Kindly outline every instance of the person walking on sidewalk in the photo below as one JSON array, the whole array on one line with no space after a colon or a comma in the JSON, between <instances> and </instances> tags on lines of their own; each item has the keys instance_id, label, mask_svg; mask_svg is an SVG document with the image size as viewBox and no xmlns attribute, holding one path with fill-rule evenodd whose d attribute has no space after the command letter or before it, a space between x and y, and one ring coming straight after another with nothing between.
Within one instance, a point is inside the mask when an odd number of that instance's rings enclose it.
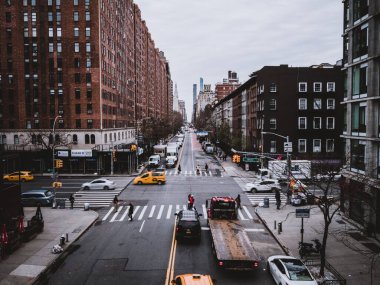
<instances>
[{"instance_id":1,"label":"person walking on sidewalk","mask_svg":"<svg viewBox=\"0 0 380 285\"><path fill-rule=\"evenodd\" d=\"M129 206L128 214L129 220L130 221L134 220L133 219L134 207L132 203L130 201Z\"/></svg>"},{"instance_id":2,"label":"person walking on sidewalk","mask_svg":"<svg viewBox=\"0 0 380 285\"><path fill-rule=\"evenodd\" d=\"M206 172L208 172L208 164L206 162L205 167Z\"/></svg>"},{"instance_id":3,"label":"person walking on sidewalk","mask_svg":"<svg viewBox=\"0 0 380 285\"><path fill-rule=\"evenodd\" d=\"M281 203L281 197L279 189L276 189L275 196L276 201L277 209L280 209Z\"/></svg>"},{"instance_id":4,"label":"person walking on sidewalk","mask_svg":"<svg viewBox=\"0 0 380 285\"><path fill-rule=\"evenodd\" d=\"M114 208L115 208L114 212L117 212L118 210L119 205L119 201L117 196L116 194L113 200Z\"/></svg>"},{"instance_id":5,"label":"person walking on sidewalk","mask_svg":"<svg viewBox=\"0 0 380 285\"><path fill-rule=\"evenodd\" d=\"M71 205L71 209L73 209L73 204L74 206L75 199L72 193L69 198L70 203Z\"/></svg>"},{"instance_id":6,"label":"person walking on sidewalk","mask_svg":"<svg viewBox=\"0 0 380 285\"><path fill-rule=\"evenodd\" d=\"M182 173L181 172L181 165L179 163L178 168L178 174Z\"/></svg>"},{"instance_id":7,"label":"person walking on sidewalk","mask_svg":"<svg viewBox=\"0 0 380 285\"><path fill-rule=\"evenodd\" d=\"M236 205L237 209L241 209L241 199L240 194L238 194L235 200L236 201Z\"/></svg>"}]
</instances>

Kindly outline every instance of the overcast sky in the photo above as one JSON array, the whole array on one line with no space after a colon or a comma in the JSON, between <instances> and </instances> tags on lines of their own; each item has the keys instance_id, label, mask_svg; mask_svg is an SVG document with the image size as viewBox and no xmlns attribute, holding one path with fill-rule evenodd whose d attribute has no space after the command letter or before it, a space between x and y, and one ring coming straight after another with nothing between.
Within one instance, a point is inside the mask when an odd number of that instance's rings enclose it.
<instances>
[{"instance_id":1,"label":"overcast sky","mask_svg":"<svg viewBox=\"0 0 380 285\"><path fill-rule=\"evenodd\" d=\"M335 64L337 60L342 59L342 27L343 5L341 0L134 0L139 7L157 48L164 52L166 57L170 64L172 81L178 85L179 99L185 100L188 120L192 117L192 87L195 82L199 89L199 78L203 76L205 84L211 84L213 91L217 82L222 82L223 78L227 78L228 70L236 71L242 84L249 79L249 74L267 65L287 64L291 66L308 66L321 63L328 63Z\"/></svg>"}]
</instances>

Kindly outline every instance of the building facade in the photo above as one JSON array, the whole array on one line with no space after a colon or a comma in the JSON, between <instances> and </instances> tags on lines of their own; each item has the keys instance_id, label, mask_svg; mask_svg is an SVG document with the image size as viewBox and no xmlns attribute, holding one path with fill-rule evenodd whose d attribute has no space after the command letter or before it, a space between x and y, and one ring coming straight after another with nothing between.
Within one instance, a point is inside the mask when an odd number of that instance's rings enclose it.
<instances>
[{"instance_id":1,"label":"building facade","mask_svg":"<svg viewBox=\"0 0 380 285\"><path fill-rule=\"evenodd\" d=\"M380 232L380 186L379 182L380 174L380 85L380 2L373 0L343 0L344 12L343 35L343 69L345 80L344 98L341 103L344 108L344 125L342 136L344 141L346 166L343 172L345 181L342 185L342 204L344 213L356 221L370 232Z\"/></svg>"},{"instance_id":2,"label":"building facade","mask_svg":"<svg viewBox=\"0 0 380 285\"><path fill-rule=\"evenodd\" d=\"M0 117L1 142L5 151L23 151L27 148L39 150L51 149L53 144L58 149L71 149L92 150L92 157L82 160L80 164L88 162L92 169L98 170L106 168L108 163L103 161L115 145L130 144L135 142L135 132L136 122L147 117L168 118L172 109L172 92L169 65L163 53L156 48L138 7L132 0L120 1L92 1L88 0L80 1L47 0L43 1L26 0L24 1L2 1L0 5L0 85L1 102ZM123 152L120 156L121 170L134 168L135 154ZM45 171L50 167L48 161L39 161L32 167L37 171ZM85 166L79 171L87 171ZM55 140L52 133L60 139Z\"/></svg>"},{"instance_id":3,"label":"building facade","mask_svg":"<svg viewBox=\"0 0 380 285\"><path fill-rule=\"evenodd\" d=\"M239 80L237 76L237 73L232 71L228 71L228 78L224 78L222 83L217 83L215 86L215 92L217 95L217 99L220 100L227 96L229 94L240 86Z\"/></svg>"}]
</instances>

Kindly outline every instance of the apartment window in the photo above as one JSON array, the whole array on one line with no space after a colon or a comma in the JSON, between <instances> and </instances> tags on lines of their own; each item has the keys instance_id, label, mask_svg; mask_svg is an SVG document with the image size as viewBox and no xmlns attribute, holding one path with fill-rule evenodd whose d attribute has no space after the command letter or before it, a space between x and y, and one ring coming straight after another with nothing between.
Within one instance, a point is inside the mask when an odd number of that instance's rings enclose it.
<instances>
[{"instance_id":1,"label":"apartment window","mask_svg":"<svg viewBox=\"0 0 380 285\"><path fill-rule=\"evenodd\" d=\"M27 23L28 21L28 13L23 13L23 19L24 23Z\"/></svg>"},{"instance_id":2,"label":"apartment window","mask_svg":"<svg viewBox=\"0 0 380 285\"><path fill-rule=\"evenodd\" d=\"M78 6L78 4L79 0L73 0L73 4L74 6Z\"/></svg>"},{"instance_id":3,"label":"apartment window","mask_svg":"<svg viewBox=\"0 0 380 285\"><path fill-rule=\"evenodd\" d=\"M93 112L93 107L91 103L90 103L88 104L87 105L87 114L92 114Z\"/></svg>"},{"instance_id":4,"label":"apartment window","mask_svg":"<svg viewBox=\"0 0 380 285\"><path fill-rule=\"evenodd\" d=\"M80 73L75 73L75 83L78 83L79 84L81 80L80 79Z\"/></svg>"},{"instance_id":5,"label":"apartment window","mask_svg":"<svg viewBox=\"0 0 380 285\"><path fill-rule=\"evenodd\" d=\"M90 21L91 19L90 13L91 12L87 11L85 13L85 19L86 21Z\"/></svg>"},{"instance_id":6,"label":"apartment window","mask_svg":"<svg viewBox=\"0 0 380 285\"><path fill-rule=\"evenodd\" d=\"M76 104L75 107L75 113L77 114L81 114L81 105L80 104Z\"/></svg>"},{"instance_id":7,"label":"apartment window","mask_svg":"<svg viewBox=\"0 0 380 285\"><path fill-rule=\"evenodd\" d=\"M335 92L335 82L327 82L327 92Z\"/></svg>"},{"instance_id":8,"label":"apartment window","mask_svg":"<svg viewBox=\"0 0 380 285\"><path fill-rule=\"evenodd\" d=\"M74 37L79 37L79 28L78 27L74 27Z\"/></svg>"},{"instance_id":9,"label":"apartment window","mask_svg":"<svg viewBox=\"0 0 380 285\"><path fill-rule=\"evenodd\" d=\"M327 109L331 110L335 109L335 99L331 98L330 98L328 99L327 100Z\"/></svg>"},{"instance_id":10,"label":"apartment window","mask_svg":"<svg viewBox=\"0 0 380 285\"><path fill-rule=\"evenodd\" d=\"M313 106L314 110L318 110L322 109L322 100L319 98L315 98L313 101Z\"/></svg>"},{"instance_id":11,"label":"apartment window","mask_svg":"<svg viewBox=\"0 0 380 285\"><path fill-rule=\"evenodd\" d=\"M19 144L19 136L18 135L14 135L14 144L17 145Z\"/></svg>"},{"instance_id":12,"label":"apartment window","mask_svg":"<svg viewBox=\"0 0 380 285\"><path fill-rule=\"evenodd\" d=\"M58 9L61 3L61 1L60 0L56 0L56 6Z\"/></svg>"},{"instance_id":13,"label":"apartment window","mask_svg":"<svg viewBox=\"0 0 380 285\"><path fill-rule=\"evenodd\" d=\"M353 96L357 97L363 94L367 94L367 78L368 66L366 63L359 66L355 66L353 69L353 78L352 76L353 84Z\"/></svg>"},{"instance_id":14,"label":"apartment window","mask_svg":"<svg viewBox=\"0 0 380 285\"><path fill-rule=\"evenodd\" d=\"M322 83L320 82L314 82L314 87L313 85L314 89L314 92L322 92Z\"/></svg>"},{"instance_id":15,"label":"apartment window","mask_svg":"<svg viewBox=\"0 0 380 285\"><path fill-rule=\"evenodd\" d=\"M299 98L299 110L307 110L307 99L305 98Z\"/></svg>"},{"instance_id":16,"label":"apartment window","mask_svg":"<svg viewBox=\"0 0 380 285\"><path fill-rule=\"evenodd\" d=\"M36 28L32 28L32 37L35 38L37 37L37 29Z\"/></svg>"},{"instance_id":17,"label":"apartment window","mask_svg":"<svg viewBox=\"0 0 380 285\"><path fill-rule=\"evenodd\" d=\"M321 152L321 140L319 139L313 139L313 152Z\"/></svg>"},{"instance_id":18,"label":"apartment window","mask_svg":"<svg viewBox=\"0 0 380 285\"><path fill-rule=\"evenodd\" d=\"M48 6L52 6L52 4L53 0L48 0Z\"/></svg>"},{"instance_id":19,"label":"apartment window","mask_svg":"<svg viewBox=\"0 0 380 285\"><path fill-rule=\"evenodd\" d=\"M277 152L276 145L276 141L270 141L270 152L272 153L276 153Z\"/></svg>"},{"instance_id":20,"label":"apartment window","mask_svg":"<svg viewBox=\"0 0 380 285\"><path fill-rule=\"evenodd\" d=\"M104 134L104 143L107 143L107 138L108 138L107 134Z\"/></svg>"},{"instance_id":21,"label":"apartment window","mask_svg":"<svg viewBox=\"0 0 380 285\"><path fill-rule=\"evenodd\" d=\"M75 121L76 123L76 127L77 129L81 129L81 120L80 119L76 119Z\"/></svg>"},{"instance_id":22,"label":"apartment window","mask_svg":"<svg viewBox=\"0 0 380 285\"><path fill-rule=\"evenodd\" d=\"M91 58L86 58L86 68L91 68Z\"/></svg>"},{"instance_id":23,"label":"apartment window","mask_svg":"<svg viewBox=\"0 0 380 285\"><path fill-rule=\"evenodd\" d=\"M11 22L12 18L11 13L10 12L6 12L5 14L6 18L6 22L9 23Z\"/></svg>"},{"instance_id":24,"label":"apartment window","mask_svg":"<svg viewBox=\"0 0 380 285\"><path fill-rule=\"evenodd\" d=\"M75 43L74 44L74 52L78 53L80 51L80 47L78 42L77 42Z\"/></svg>"},{"instance_id":25,"label":"apartment window","mask_svg":"<svg viewBox=\"0 0 380 285\"><path fill-rule=\"evenodd\" d=\"M54 33L53 28L49 27L51 28L48 28L48 35L51 39L54 35Z\"/></svg>"},{"instance_id":26,"label":"apartment window","mask_svg":"<svg viewBox=\"0 0 380 285\"><path fill-rule=\"evenodd\" d=\"M326 120L326 128L329 129L334 129L335 127L335 118L333 117L327 117Z\"/></svg>"},{"instance_id":27,"label":"apartment window","mask_svg":"<svg viewBox=\"0 0 380 285\"><path fill-rule=\"evenodd\" d=\"M276 106L277 104L276 99L270 99L269 102L269 109L272 110L276 110Z\"/></svg>"},{"instance_id":28,"label":"apartment window","mask_svg":"<svg viewBox=\"0 0 380 285\"><path fill-rule=\"evenodd\" d=\"M355 140L351 140L351 154L350 159L351 157L351 164L350 162L351 168L352 168L363 171L365 170L365 141Z\"/></svg>"},{"instance_id":29,"label":"apartment window","mask_svg":"<svg viewBox=\"0 0 380 285\"><path fill-rule=\"evenodd\" d=\"M85 4L86 6L90 5L90 0L85 0Z\"/></svg>"},{"instance_id":30,"label":"apartment window","mask_svg":"<svg viewBox=\"0 0 380 285\"><path fill-rule=\"evenodd\" d=\"M326 152L334 152L334 139L327 139L326 142Z\"/></svg>"},{"instance_id":31,"label":"apartment window","mask_svg":"<svg viewBox=\"0 0 380 285\"><path fill-rule=\"evenodd\" d=\"M351 124L352 132L357 132L366 133L366 102L361 102L363 103L355 103L351 104Z\"/></svg>"},{"instance_id":32,"label":"apartment window","mask_svg":"<svg viewBox=\"0 0 380 285\"><path fill-rule=\"evenodd\" d=\"M60 53L62 52L62 44L63 43L59 42L57 44L57 52Z\"/></svg>"},{"instance_id":33,"label":"apartment window","mask_svg":"<svg viewBox=\"0 0 380 285\"><path fill-rule=\"evenodd\" d=\"M322 123L322 118L320 117L314 117L313 120L313 128L316 129L321 129L322 125L321 127L322 124L321 121Z\"/></svg>"},{"instance_id":34,"label":"apartment window","mask_svg":"<svg viewBox=\"0 0 380 285\"><path fill-rule=\"evenodd\" d=\"M307 118L305 117L299 117L298 120L298 129L306 129L307 127Z\"/></svg>"},{"instance_id":35,"label":"apartment window","mask_svg":"<svg viewBox=\"0 0 380 285\"><path fill-rule=\"evenodd\" d=\"M86 43L86 52L91 52L91 43Z\"/></svg>"},{"instance_id":36,"label":"apartment window","mask_svg":"<svg viewBox=\"0 0 380 285\"><path fill-rule=\"evenodd\" d=\"M90 137L91 141L91 144L95 144L95 135L93 134L92 133Z\"/></svg>"},{"instance_id":37,"label":"apartment window","mask_svg":"<svg viewBox=\"0 0 380 285\"><path fill-rule=\"evenodd\" d=\"M358 19L359 20L365 16L368 15L368 7L369 1L367 0L354 0L353 3L353 19L355 23Z\"/></svg>"},{"instance_id":38,"label":"apartment window","mask_svg":"<svg viewBox=\"0 0 380 285\"><path fill-rule=\"evenodd\" d=\"M277 87L275 83L271 83L269 88L269 92L277 92Z\"/></svg>"},{"instance_id":39,"label":"apartment window","mask_svg":"<svg viewBox=\"0 0 380 285\"><path fill-rule=\"evenodd\" d=\"M91 73L86 73L86 83L91 83Z\"/></svg>"},{"instance_id":40,"label":"apartment window","mask_svg":"<svg viewBox=\"0 0 380 285\"><path fill-rule=\"evenodd\" d=\"M271 118L269 122L269 128L272 130L276 130L277 126L276 128L276 118Z\"/></svg>"},{"instance_id":41,"label":"apartment window","mask_svg":"<svg viewBox=\"0 0 380 285\"><path fill-rule=\"evenodd\" d=\"M79 58L75 58L74 61L74 66L75 68L79 68L80 66L80 59Z\"/></svg>"},{"instance_id":42,"label":"apartment window","mask_svg":"<svg viewBox=\"0 0 380 285\"><path fill-rule=\"evenodd\" d=\"M88 100L91 100L92 98L92 91L93 90L90 89L86 90L86 96Z\"/></svg>"},{"instance_id":43,"label":"apartment window","mask_svg":"<svg viewBox=\"0 0 380 285\"><path fill-rule=\"evenodd\" d=\"M48 48L50 53L53 53L54 51L54 43L49 43Z\"/></svg>"},{"instance_id":44,"label":"apartment window","mask_svg":"<svg viewBox=\"0 0 380 285\"><path fill-rule=\"evenodd\" d=\"M75 11L73 13L73 19L75 22L79 21L79 12Z\"/></svg>"},{"instance_id":45,"label":"apartment window","mask_svg":"<svg viewBox=\"0 0 380 285\"><path fill-rule=\"evenodd\" d=\"M299 82L299 92L307 92L307 83L305 82Z\"/></svg>"},{"instance_id":46,"label":"apartment window","mask_svg":"<svg viewBox=\"0 0 380 285\"><path fill-rule=\"evenodd\" d=\"M24 37L29 37L29 32L28 28L24 28Z\"/></svg>"},{"instance_id":47,"label":"apartment window","mask_svg":"<svg viewBox=\"0 0 380 285\"><path fill-rule=\"evenodd\" d=\"M85 35L86 37L90 37L91 33L91 28L90 27L86 27L85 31Z\"/></svg>"},{"instance_id":48,"label":"apartment window","mask_svg":"<svg viewBox=\"0 0 380 285\"><path fill-rule=\"evenodd\" d=\"M353 30L353 43L352 50L353 54L354 62L360 57L368 54L368 23L365 24L358 27Z\"/></svg>"},{"instance_id":49,"label":"apartment window","mask_svg":"<svg viewBox=\"0 0 380 285\"><path fill-rule=\"evenodd\" d=\"M92 119L88 119L87 122L87 127L88 129L92 129L93 127L93 120Z\"/></svg>"},{"instance_id":50,"label":"apartment window","mask_svg":"<svg viewBox=\"0 0 380 285\"><path fill-rule=\"evenodd\" d=\"M75 89L75 99L80 99L80 89Z\"/></svg>"},{"instance_id":51,"label":"apartment window","mask_svg":"<svg viewBox=\"0 0 380 285\"><path fill-rule=\"evenodd\" d=\"M57 37L59 37L59 39L62 35L62 28L58 27L57 27L56 31L57 29Z\"/></svg>"},{"instance_id":52,"label":"apartment window","mask_svg":"<svg viewBox=\"0 0 380 285\"><path fill-rule=\"evenodd\" d=\"M307 149L306 146L306 139L299 139L298 142L298 152L301 153L305 153Z\"/></svg>"}]
</instances>

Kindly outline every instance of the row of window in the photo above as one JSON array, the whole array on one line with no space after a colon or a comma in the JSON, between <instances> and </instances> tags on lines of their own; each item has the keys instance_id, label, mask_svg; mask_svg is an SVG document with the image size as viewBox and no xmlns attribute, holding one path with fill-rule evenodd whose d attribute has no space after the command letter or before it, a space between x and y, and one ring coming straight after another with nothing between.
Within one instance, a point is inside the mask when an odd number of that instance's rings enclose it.
<instances>
[{"instance_id":1,"label":"row of window","mask_svg":"<svg viewBox=\"0 0 380 285\"><path fill-rule=\"evenodd\" d=\"M313 92L318 92L316 93L323 92L323 83L321 82L314 82L313 85ZM299 82L298 85L298 92L308 92L308 83L306 82ZM326 92L335 92L335 82L327 82L326 85ZM271 83L269 86L269 92L273 93L277 92L277 84L275 83ZM264 85L260 85L258 89L258 93L260 94L264 93L265 90Z\"/></svg>"},{"instance_id":2,"label":"row of window","mask_svg":"<svg viewBox=\"0 0 380 285\"><path fill-rule=\"evenodd\" d=\"M335 117L326 117L326 129L331 129L329 130L335 129ZM307 117L298 117L298 129L307 129ZM313 128L316 129L322 129L322 118L320 117L314 117L313 120Z\"/></svg>"},{"instance_id":3,"label":"row of window","mask_svg":"<svg viewBox=\"0 0 380 285\"><path fill-rule=\"evenodd\" d=\"M306 98L299 98L298 103L298 109L301 110L307 110L308 108L308 99ZM313 101L313 109L316 110L322 110L323 106L321 98L314 98ZM333 98L330 98L326 99L326 109L329 110L334 110L335 108L335 99ZM277 100L273 98L269 100L268 104L269 106L269 110L277 110ZM264 100L260 100L257 105L258 111L264 111Z\"/></svg>"},{"instance_id":4,"label":"row of window","mask_svg":"<svg viewBox=\"0 0 380 285\"><path fill-rule=\"evenodd\" d=\"M320 139L313 139L312 142L312 152L317 153L322 152L322 140ZM298 152L301 153L305 153L309 151L307 147L307 139L299 139L298 142ZM334 139L326 139L325 144L325 152L334 152ZM277 142L273 140L274 141L270 141L270 152L272 153L276 153L278 152L277 147Z\"/></svg>"}]
</instances>

